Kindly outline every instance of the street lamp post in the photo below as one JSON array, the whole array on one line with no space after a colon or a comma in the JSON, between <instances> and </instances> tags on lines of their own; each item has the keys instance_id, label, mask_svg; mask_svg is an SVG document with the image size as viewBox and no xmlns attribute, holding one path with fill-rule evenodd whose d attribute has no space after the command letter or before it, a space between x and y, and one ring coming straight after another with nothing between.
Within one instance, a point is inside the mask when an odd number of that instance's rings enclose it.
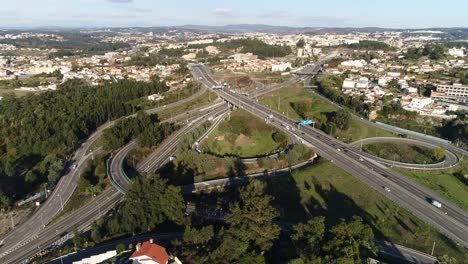
<instances>
[{"instance_id":1,"label":"street lamp post","mask_svg":"<svg viewBox=\"0 0 468 264\"><path fill-rule=\"evenodd\" d=\"M63 203L62 198L60 194L57 194L58 198L59 196L61 207L61 211L63 211Z\"/></svg>"}]
</instances>

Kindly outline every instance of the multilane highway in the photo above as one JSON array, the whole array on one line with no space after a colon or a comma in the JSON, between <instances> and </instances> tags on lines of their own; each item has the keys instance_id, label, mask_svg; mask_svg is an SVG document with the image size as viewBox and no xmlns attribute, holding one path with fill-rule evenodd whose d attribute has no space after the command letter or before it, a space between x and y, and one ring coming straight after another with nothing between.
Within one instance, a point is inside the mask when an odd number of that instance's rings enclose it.
<instances>
[{"instance_id":1,"label":"multilane highway","mask_svg":"<svg viewBox=\"0 0 468 264\"><path fill-rule=\"evenodd\" d=\"M116 189L112 188L104 192L85 205L42 229L37 234L28 236L24 241L24 244L11 249L14 254L8 254L0 258L1 263L28 263L28 258L39 252L49 249L55 244L61 241L65 241L71 237L71 232L75 229L82 232L88 229L91 224L110 210L123 198L123 194ZM199 114L189 117L192 112L185 113L174 118L171 120L189 120L189 127L193 128L207 120L211 115L215 116L220 114L227 110L226 104L221 103L212 110L209 108L205 109ZM166 139L156 151L159 163L154 165L159 166L168 161L169 157L173 152L163 152L167 146L171 149L176 148L178 142L184 134L182 133L174 138ZM128 191L128 185L130 181L122 183ZM111 178L115 176L108 172Z\"/></svg>"},{"instance_id":2,"label":"multilane highway","mask_svg":"<svg viewBox=\"0 0 468 264\"><path fill-rule=\"evenodd\" d=\"M389 198L418 217L434 227L442 233L464 247L468 247L468 216L466 212L430 190L419 185L400 174L368 158L361 158L366 154L351 148L346 144L320 131L307 126L294 128L298 125L296 121L255 102L244 96L232 93L226 90L215 90L221 98L259 117L270 120L271 124L284 129L288 127L295 130L291 132L301 138L308 144L321 156L333 162L338 166ZM199 80L209 88L217 85L204 66L192 66L194 76L199 76ZM427 201L432 199L441 201L444 206L440 209L433 206ZM384 187L392 191L390 193Z\"/></svg>"}]
</instances>

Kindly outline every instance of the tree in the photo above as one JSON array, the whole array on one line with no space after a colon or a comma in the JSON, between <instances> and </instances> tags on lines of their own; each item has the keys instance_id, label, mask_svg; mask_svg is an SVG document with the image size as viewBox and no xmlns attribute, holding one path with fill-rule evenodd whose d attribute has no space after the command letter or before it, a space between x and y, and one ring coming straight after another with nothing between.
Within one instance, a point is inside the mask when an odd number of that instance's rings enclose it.
<instances>
[{"instance_id":1,"label":"tree","mask_svg":"<svg viewBox=\"0 0 468 264\"><path fill-rule=\"evenodd\" d=\"M91 235L91 239L96 243L100 243L102 239L102 236L100 226L96 223L95 222L92 224Z\"/></svg>"},{"instance_id":2,"label":"tree","mask_svg":"<svg viewBox=\"0 0 468 264\"><path fill-rule=\"evenodd\" d=\"M37 178L37 177L36 173L32 170L31 170L27 172L25 178L25 182L28 183L32 183L36 182Z\"/></svg>"},{"instance_id":3,"label":"tree","mask_svg":"<svg viewBox=\"0 0 468 264\"><path fill-rule=\"evenodd\" d=\"M211 226L207 226L200 228L202 229L191 228L190 226L186 226L185 231L183 236L183 240L186 244L193 245L198 245L205 244L212 239L214 235L213 226L209 225Z\"/></svg>"},{"instance_id":4,"label":"tree","mask_svg":"<svg viewBox=\"0 0 468 264\"><path fill-rule=\"evenodd\" d=\"M291 237L295 247L298 252L300 257L308 263L321 263L321 244L323 241L325 234L325 217L315 217L304 224L302 223L298 224L294 226L294 233Z\"/></svg>"},{"instance_id":5,"label":"tree","mask_svg":"<svg viewBox=\"0 0 468 264\"><path fill-rule=\"evenodd\" d=\"M167 221L179 224L183 222L185 204L179 188L172 185L168 185L166 180L162 179L159 175L153 174L149 174L145 176L137 178L126 194L122 206L119 211L120 230L127 232L140 232L152 230L158 225Z\"/></svg>"},{"instance_id":6,"label":"tree","mask_svg":"<svg viewBox=\"0 0 468 264\"><path fill-rule=\"evenodd\" d=\"M361 217L354 216L351 221L352 222L347 223L343 220L338 224L331 228L327 235L327 239L322 248L325 257L324 258L325 263L361 263L361 257L366 256L377 251L373 242L374 236L371 228L367 225L363 224Z\"/></svg>"},{"instance_id":7,"label":"tree","mask_svg":"<svg viewBox=\"0 0 468 264\"><path fill-rule=\"evenodd\" d=\"M299 48L303 48L305 46L305 42L304 39L301 39L296 43L296 47Z\"/></svg>"},{"instance_id":8,"label":"tree","mask_svg":"<svg viewBox=\"0 0 468 264\"><path fill-rule=\"evenodd\" d=\"M120 243L116 245L116 250L118 254L119 254L126 250L126 246L122 243Z\"/></svg>"},{"instance_id":9,"label":"tree","mask_svg":"<svg viewBox=\"0 0 468 264\"><path fill-rule=\"evenodd\" d=\"M84 241L84 240L79 231L75 228L73 231L73 239L72 239L74 246L75 250L77 250L81 248Z\"/></svg>"},{"instance_id":10,"label":"tree","mask_svg":"<svg viewBox=\"0 0 468 264\"><path fill-rule=\"evenodd\" d=\"M215 255L222 259L226 259L230 261L242 259L243 256L247 256L252 252L268 251L272 247L273 243L279 236L281 230L280 227L272 222L273 219L279 216L279 212L270 204L273 198L269 195L265 195L266 183L256 180L251 180L248 185L240 190L240 202L235 203L230 206L230 213L226 219L228 227L222 241L220 246L216 250Z\"/></svg>"},{"instance_id":11,"label":"tree","mask_svg":"<svg viewBox=\"0 0 468 264\"><path fill-rule=\"evenodd\" d=\"M340 109L334 114L332 118L332 122L336 124L337 127L343 130L345 130L349 128L351 117L350 113L346 110L344 109Z\"/></svg>"},{"instance_id":12,"label":"tree","mask_svg":"<svg viewBox=\"0 0 468 264\"><path fill-rule=\"evenodd\" d=\"M445 152L446 152L444 148L440 147L435 149L434 148L434 152L433 155L436 160L439 161L443 160L445 156Z\"/></svg>"},{"instance_id":13,"label":"tree","mask_svg":"<svg viewBox=\"0 0 468 264\"><path fill-rule=\"evenodd\" d=\"M4 209L8 207L10 203L10 200L9 199L4 193L0 191L0 209Z\"/></svg>"}]
</instances>

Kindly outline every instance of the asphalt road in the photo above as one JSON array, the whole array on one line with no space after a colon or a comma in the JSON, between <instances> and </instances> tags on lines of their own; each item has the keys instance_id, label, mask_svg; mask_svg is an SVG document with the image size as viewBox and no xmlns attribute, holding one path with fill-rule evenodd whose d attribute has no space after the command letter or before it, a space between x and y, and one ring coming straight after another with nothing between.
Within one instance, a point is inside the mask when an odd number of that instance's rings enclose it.
<instances>
[{"instance_id":1,"label":"asphalt road","mask_svg":"<svg viewBox=\"0 0 468 264\"><path fill-rule=\"evenodd\" d=\"M460 148L452 144L447 140L420 133L400 128L386 124L378 122L373 122L359 116L351 112L351 116L356 120L367 125L382 129L390 132L405 135L412 138L433 144L446 149L463 156L468 156L468 151ZM313 89L306 89L306 90L325 101L337 109L342 109L342 106L330 100L326 97L317 92Z\"/></svg>"},{"instance_id":2,"label":"asphalt road","mask_svg":"<svg viewBox=\"0 0 468 264\"><path fill-rule=\"evenodd\" d=\"M398 173L372 160L360 158L365 154L358 150L352 149L346 144L317 130L310 127L298 127L296 121L263 106L244 96L231 93L225 90L216 90L219 96L227 101L264 119L269 118L274 125L285 130L288 125L291 130L296 127L294 134L301 138L321 156L333 162L339 167L343 169L392 200L441 232L461 246L468 247L468 216L466 212L433 192ZM194 67L194 74L202 77L202 81L208 88L217 84L204 67ZM430 204L429 199L436 199L444 205L441 209L435 207ZM390 188L391 192L387 192L384 187Z\"/></svg>"},{"instance_id":3,"label":"asphalt road","mask_svg":"<svg viewBox=\"0 0 468 264\"><path fill-rule=\"evenodd\" d=\"M372 159L382 164L386 165L399 167L412 169L429 170L449 169L455 166L459 163L459 159L455 154L447 150L443 161L441 162L429 164L412 164L408 163L398 162L377 157L367 153L364 157ZM375 137L359 140L349 144L350 147L356 148L360 148L361 144L364 145L372 143L376 143L389 142L396 143L409 144L421 146L426 147L430 149L436 149L440 147L438 146L427 142L405 138L391 137Z\"/></svg>"},{"instance_id":4,"label":"asphalt road","mask_svg":"<svg viewBox=\"0 0 468 264\"><path fill-rule=\"evenodd\" d=\"M220 103L222 104L217 104L212 108L207 108L202 111L198 110L198 114L190 118L189 123L185 125L162 142L144 161L137 165L137 170L141 172L149 172L156 171L161 166L169 161L169 157L175 154L180 139L185 135L206 121L211 116L216 116L228 110L226 104ZM128 191L131 181L127 176L123 169L123 162L130 151L134 149L137 145L136 141L132 141L120 150L111 160L109 174L111 179L120 191L124 193Z\"/></svg>"},{"instance_id":5,"label":"asphalt road","mask_svg":"<svg viewBox=\"0 0 468 264\"><path fill-rule=\"evenodd\" d=\"M38 236L47 224L51 222L54 217L61 212L62 209L66 204L76 188L78 178L87 166L88 161L101 152L100 148L94 150L88 153L89 147L95 143L97 139L101 136L104 130L114 125L118 121L110 121L98 128L77 150L74 154L70 163L66 170L68 170L64 176L62 176L47 200L30 216L22 223L9 232L3 239L3 245L0 249L0 264L6 255L13 253L25 246L29 245L30 238ZM152 114L160 111L173 108L190 101L200 96L207 90L204 86L194 94L184 99L171 104L147 110L147 113ZM76 168L72 169L74 164L76 164ZM124 118L127 118L136 115L131 115Z\"/></svg>"}]
</instances>

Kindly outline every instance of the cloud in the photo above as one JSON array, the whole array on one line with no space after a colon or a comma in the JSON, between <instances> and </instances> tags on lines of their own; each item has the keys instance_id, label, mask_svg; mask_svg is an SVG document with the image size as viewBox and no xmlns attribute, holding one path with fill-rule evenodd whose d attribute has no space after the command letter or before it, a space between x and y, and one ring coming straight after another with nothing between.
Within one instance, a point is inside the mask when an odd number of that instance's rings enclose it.
<instances>
[{"instance_id":1,"label":"cloud","mask_svg":"<svg viewBox=\"0 0 468 264\"><path fill-rule=\"evenodd\" d=\"M211 13L217 16L228 17L233 17L233 14L231 10L223 8L216 8L211 11Z\"/></svg>"},{"instance_id":2,"label":"cloud","mask_svg":"<svg viewBox=\"0 0 468 264\"><path fill-rule=\"evenodd\" d=\"M108 2L115 3L131 3L135 0L107 0Z\"/></svg>"},{"instance_id":3,"label":"cloud","mask_svg":"<svg viewBox=\"0 0 468 264\"><path fill-rule=\"evenodd\" d=\"M263 13L258 15L259 18L269 18L267 19L274 18L272 19L284 18L291 17L292 15L292 14L286 11L282 10L277 10L266 13Z\"/></svg>"}]
</instances>

